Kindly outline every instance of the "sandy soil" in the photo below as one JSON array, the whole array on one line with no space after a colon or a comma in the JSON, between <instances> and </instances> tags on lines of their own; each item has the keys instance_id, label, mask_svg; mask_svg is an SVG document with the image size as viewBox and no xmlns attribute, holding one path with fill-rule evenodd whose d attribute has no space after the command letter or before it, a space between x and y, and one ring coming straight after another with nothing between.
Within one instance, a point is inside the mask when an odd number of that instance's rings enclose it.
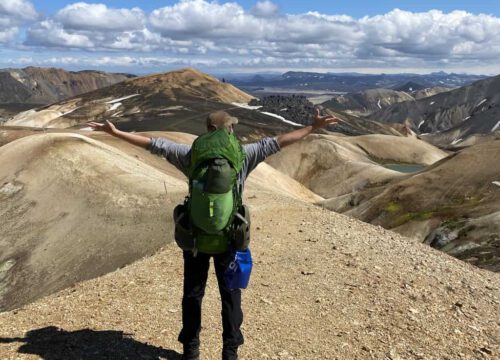
<instances>
[{"instance_id":1,"label":"sandy soil","mask_svg":"<svg viewBox=\"0 0 500 360\"><path fill-rule=\"evenodd\" d=\"M246 200L253 212L253 234L252 247L255 265L250 285L244 292L245 319L244 324L245 344L240 351L241 359L493 359L499 356L499 296L500 276L473 267L423 245L386 230L270 192L248 190ZM179 359L180 345L176 340L180 324L180 300L182 288L182 260L180 250L171 244L155 255L100 278L82 283L17 310L0 314L0 359ZM204 303L202 339L202 359L220 359L221 338L220 309L215 277L211 273Z\"/></svg>"}]
</instances>

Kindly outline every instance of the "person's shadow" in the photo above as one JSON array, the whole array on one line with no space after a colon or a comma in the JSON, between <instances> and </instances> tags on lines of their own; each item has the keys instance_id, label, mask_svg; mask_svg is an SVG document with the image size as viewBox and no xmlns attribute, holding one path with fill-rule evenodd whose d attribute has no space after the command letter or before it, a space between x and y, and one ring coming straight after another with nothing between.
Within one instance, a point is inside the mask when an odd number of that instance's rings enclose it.
<instances>
[{"instance_id":1,"label":"person's shadow","mask_svg":"<svg viewBox=\"0 0 500 360\"><path fill-rule=\"evenodd\" d=\"M137 341L121 331L108 330L102 331L96 331L88 329L73 331L66 331L53 326L28 331L23 338L0 338L0 343L25 342L18 348L18 353L39 355L42 359L49 360L77 360L120 359L132 359L157 360L161 359L172 360L181 360L181 355L175 351L169 349L165 349Z\"/></svg>"}]
</instances>

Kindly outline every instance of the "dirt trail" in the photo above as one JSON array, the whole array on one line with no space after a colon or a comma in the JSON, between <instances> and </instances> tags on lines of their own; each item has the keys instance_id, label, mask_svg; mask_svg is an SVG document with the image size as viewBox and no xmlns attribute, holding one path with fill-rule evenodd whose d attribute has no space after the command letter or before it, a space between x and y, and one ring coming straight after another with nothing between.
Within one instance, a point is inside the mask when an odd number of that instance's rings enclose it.
<instances>
[{"instance_id":1,"label":"dirt trail","mask_svg":"<svg viewBox=\"0 0 500 360\"><path fill-rule=\"evenodd\" d=\"M242 359L491 359L499 357L499 299L500 275L479 269L389 231L271 192L248 189L246 202L251 206L253 217L252 249L255 264L249 289L244 291L244 332L246 341L240 352ZM84 282L15 311L0 314L0 359L179 359L180 345L176 340L180 324L180 301L182 289L182 260L180 250L170 244L157 254L97 279ZM204 304L202 339L202 359L219 359L221 344L220 308L215 277L211 271Z\"/></svg>"}]
</instances>

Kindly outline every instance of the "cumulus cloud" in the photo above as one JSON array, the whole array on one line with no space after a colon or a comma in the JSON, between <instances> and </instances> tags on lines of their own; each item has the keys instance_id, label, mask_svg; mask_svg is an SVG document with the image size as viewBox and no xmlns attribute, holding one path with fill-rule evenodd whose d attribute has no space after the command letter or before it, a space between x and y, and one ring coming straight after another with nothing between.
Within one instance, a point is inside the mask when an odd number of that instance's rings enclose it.
<instances>
[{"instance_id":1,"label":"cumulus cloud","mask_svg":"<svg viewBox=\"0 0 500 360\"><path fill-rule=\"evenodd\" d=\"M257 15L255 16L269 17L277 14L279 9L277 5L272 2L268 0L264 1L258 1L255 6L252 10L252 14Z\"/></svg>"},{"instance_id":2,"label":"cumulus cloud","mask_svg":"<svg viewBox=\"0 0 500 360\"><path fill-rule=\"evenodd\" d=\"M156 49L163 41L160 35L150 32L144 24L146 19L143 11L139 8L127 9L119 9L109 8L103 4L90 4L79 2L65 7L57 12L53 18L44 20L30 27L27 33L26 45L43 47L78 48L92 51L113 50L151 51Z\"/></svg>"},{"instance_id":3,"label":"cumulus cloud","mask_svg":"<svg viewBox=\"0 0 500 360\"><path fill-rule=\"evenodd\" d=\"M14 39L16 36L18 32L18 28L16 27L11 27L13 28L3 29L5 30L0 30L0 43L6 43Z\"/></svg>"},{"instance_id":4,"label":"cumulus cloud","mask_svg":"<svg viewBox=\"0 0 500 360\"><path fill-rule=\"evenodd\" d=\"M28 35L27 44L49 47L63 47L87 49L91 49L96 46L87 35L68 32L57 23L51 20L44 20L29 30Z\"/></svg>"},{"instance_id":5,"label":"cumulus cloud","mask_svg":"<svg viewBox=\"0 0 500 360\"><path fill-rule=\"evenodd\" d=\"M373 65L379 67L412 65L435 66L446 64L493 62L500 56L500 19L494 16L457 11L446 13L436 10L420 13L415 13L396 9L385 14L357 19L343 15L329 15L313 12L292 15L279 13L278 6L270 1L258 1L252 9L246 10L236 2L222 3L204 0L182 0L172 5L159 8L146 15L140 8L126 9L110 8L102 4L74 3L60 10L52 17L38 22L28 29L26 45L42 47L65 47L96 51L121 51L163 53L169 58L193 56L204 57L211 63L216 59L239 66L317 66L332 67ZM4 0L10 2L31 4L25 0ZM0 42L13 34L0 35ZM0 16L7 8L2 1Z\"/></svg>"},{"instance_id":6,"label":"cumulus cloud","mask_svg":"<svg viewBox=\"0 0 500 360\"><path fill-rule=\"evenodd\" d=\"M231 3L219 4L215 2L209 2L202 0L183 0L173 6L169 6L154 10L149 17L152 27L167 37L175 39L194 38L220 39L229 38L245 38L245 39L258 37L260 33L261 21L245 12L241 6L235 3Z\"/></svg>"},{"instance_id":7,"label":"cumulus cloud","mask_svg":"<svg viewBox=\"0 0 500 360\"><path fill-rule=\"evenodd\" d=\"M126 9L111 9L103 4L88 4L83 2L79 2L67 6L57 12L55 19L61 23L66 29L87 30L100 30L105 31L109 30L122 31L142 29L145 18L144 12L140 8Z\"/></svg>"},{"instance_id":8,"label":"cumulus cloud","mask_svg":"<svg viewBox=\"0 0 500 360\"><path fill-rule=\"evenodd\" d=\"M22 0L2 0L0 3L0 43L6 43L14 40L18 33L19 28L18 27L29 21L37 20L38 14L30 1Z\"/></svg>"},{"instance_id":9,"label":"cumulus cloud","mask_svg":"<svg viewBox=\"0 0 500 360\"><path fill-rule=\"evenodd\" d=\"M26 20L32 20L37 19L38 15L34 7L30 1L24 0L2 0L0 3L0 16L4 17L10 17L13 21Z\"/></svg>"}]
</instances>

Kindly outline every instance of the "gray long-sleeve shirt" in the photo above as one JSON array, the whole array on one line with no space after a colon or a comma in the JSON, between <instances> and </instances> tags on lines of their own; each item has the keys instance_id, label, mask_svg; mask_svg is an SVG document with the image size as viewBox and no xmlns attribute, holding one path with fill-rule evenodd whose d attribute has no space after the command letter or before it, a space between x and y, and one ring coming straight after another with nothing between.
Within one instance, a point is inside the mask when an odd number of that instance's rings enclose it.
<instances>
[{"instance_id":1,"label":"gray long-sleeve shirt","mask_svg":"<svg viewBox=\"0 0 500 360\"><path fill-rule=\"evenodd\" d=\"M151 153L161 155L184 174L187 175L187 170L190 164L191 154L191 145L179 144L164 138L152 138L150 144L146 147ZM244 183L250 172L254 170L260 162L264 161L269 156L279 151L280 147L276 138L266 137L257 142L243 146L246 154L242 170L238 175L238 182L243 190Z\"/></svg>"}]
</instances>

